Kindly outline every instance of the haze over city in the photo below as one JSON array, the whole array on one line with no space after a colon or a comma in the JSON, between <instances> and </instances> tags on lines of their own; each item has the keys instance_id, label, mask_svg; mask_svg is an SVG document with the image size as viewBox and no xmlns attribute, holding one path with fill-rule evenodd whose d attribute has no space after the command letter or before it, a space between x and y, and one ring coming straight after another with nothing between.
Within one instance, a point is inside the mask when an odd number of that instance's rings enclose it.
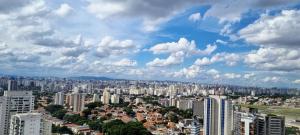
<instances>
[{"instance_id":1,"label":"haze over city","mask_svg":"<svg viewBox=\"0 0 300 135\"><path fill-rule=\"evenodd\" d=\"M300 78L299 25L299 1L295 0L281 1L282 0L223 1L218 2L195 0L136 1L132 0L117 1L98 0L84 0L76 1L66 0L62 1L26 0L1 0L0 17L1 22L0 31L0 70L3 75L48 76L66 77L75 76L100 76L125 79L165 80L189 81L216 84L236 84L248 86L279 87L300 87Z\"/></svg>"}]
</instances>

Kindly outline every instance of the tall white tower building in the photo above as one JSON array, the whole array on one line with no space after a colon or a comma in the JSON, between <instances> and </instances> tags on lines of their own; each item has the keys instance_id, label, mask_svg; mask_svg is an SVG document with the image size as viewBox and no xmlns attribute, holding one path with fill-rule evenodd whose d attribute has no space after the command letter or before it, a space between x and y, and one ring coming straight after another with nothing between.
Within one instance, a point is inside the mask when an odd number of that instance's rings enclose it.
<instances>
[{"instance_id":1,"label":"tall white tower building","mask_svg":"<svg viewBox=\"0 0 300 135\"><path fill-rule=\"evenodd\" d=\"M97 93L93 94L93 102L99 102L100 101L99 94L95 94Z\"/></svg>"},{"instance_id":2,"label":"tall white tower building","mask_svg":"<svg viewBox=\"0 0 300 135\"><path fill-rule=\"evenodd\" d=\"M85 97L86 95L82 93L72 93L73 111L75 112L79 112L84 110Z\"/></svg>"},{"instance_id":3,"label":"tall white tower building","mask_svg":"<svg viewBox=\"0 0 300 135\"><path fill-rule=\"evenodd\" d=\"M41 114L39 113L19 113L21 114L16 114L12 116L11 115L11 119L9 135L40 135L41 125Z\"/></svg>"},{"instance_id":4,"label":"tall white tower building","mask_svg":"<svg viewBox=\"0 0 300 135\"><path fill-rule=\"evenodd\" d=\"M103 96L101 98L102 103L105 104L109 104L110 99L111 97L110 93L106 88L103 92Z\"/></svg>"},{"instance_id":5,"label":"tall white tower building","mask_svg":"<svg viewBox=\"0 0 300 135\"><path fill-rule=\"evenodd\" d=\"M21 113L11 116L11 120L10 125L9 135L51 135L52 123L49 121L43 118L42 119L42 114L38 113Z\"/></svg>"},{"instance_id":6,"label":"tall white tower building","mask_svg":"<svg viewBox=\"0 0 300 135\"><path fill-rule=\"evenodd\" d=\"M8 89L6 90L11 91L17 91L18 89L18 82L15 80L8 80Z\"/></svg>"},{"instance_id":7,"label":"tall white tower building","mask_svg":"<svg viewBox=\"0 0 300 135\"><path fill-rule=\"evenodd\" d=\"M52 135L52 122L49 120L45 118L42 118L41 121L41 128L40 132L41 130L41 135Z\"/></svg>"},{"instance_id":8,"label":"tall white tower building","mask_svg":"<svg viewBox=\"0 0 300 135\"><path fill-rule=\"evenodd\" d=\"M169 96L172 97L176 96L178 92L175 86L176 85L170 85L169 88Z\"/></svg>"},{"instance_id":9,"label":"tall white tower building","mask_svg":"<svg viewBox=\"0 0 300 135\"><path fill-rule=\"evenodd\" d=\"M194 117L192 122L191 125L191 134L189 135L200 135L200 126L201 126L198 119Z\"/></svg>"},{"instance_id":10,"label":"tall white tower building","mask_svg":"<svg viewBox=\"0 0 300 135\"><path fill-rule=\"evenodd\" d=\"M232 106L231 101L226 99L226 96L221 96L211 95L205 99L204 106L204 135L231 135L232 129L231 127L232 123Z\"/></svg>"},{"instance_id":11,"label":"tall white tower building","mask_svg":"<svg viewBox=\"0 0 300 135\"><path fill-rule=\"evenodd\" d=\"M58 105L64 105L64 93L62 92L57 92L55 95L55 104Z\"/></svg>"},{"instance_id":12,"label":"tall white tower building","mask_svg":"<svg viewBox=\"0 0 300 135\"><path fill-rule=\"evenodd\" d=\"M71 108L73 108L73 112L79 112L84 110L85 101L85 97L86 95L87 94L83 93L73 92L75 93L68 94L66 97L66 105Z\"/></svg>"},{"instance_id":13,"label":"tall white tower building","mask_svg":"<svg viewBox=\"0 0 300 135\"><path fill-rule=\"evenodd\" d=\"M113 94L111 97L111 103L116 104L120 103L119 102L120 96L117 94Z\"/></svg>"},{"instance_id":14,"label":"tall white tower building","mask_svg":"<svg viewBox=\"0 0 300 135\"><path fill-rule=\"evenodd\" d=\"M0 98L0 135L8 135L10 124L10 119L12 115L19 113L24 113L31 112L34 108L34 96L32 96L32 92L30 91L4 91L4 95L1 97Z\"/></svg>"}]
</instances>

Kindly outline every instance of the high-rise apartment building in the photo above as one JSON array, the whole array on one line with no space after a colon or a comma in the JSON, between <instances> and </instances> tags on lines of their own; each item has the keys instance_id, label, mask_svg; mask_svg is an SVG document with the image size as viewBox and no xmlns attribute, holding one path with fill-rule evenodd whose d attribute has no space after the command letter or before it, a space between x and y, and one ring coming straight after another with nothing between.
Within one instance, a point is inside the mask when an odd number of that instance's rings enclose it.
<instances>
[{"instance_id":1,"label":"high-rise apartment building","mask_svg":"<svg viewBox=\"0 0 300 135\"><path fill-rule=\"evenodd\" d=\"M177 95L178 94L178 90L177 90L175 85L170 85L169 87L169 91L168 95L171 97L173 97Z\"/></svg>"},{"instance_id":2,"label":"high-rise apartment building","mask_svg":"<svg viewBox=\"0 0 300 135\"><path fill-rule=\"evenodd\" d=\"M248 112L234 111L233 116L233 135L256 135L257 131L256 127L257 123L257 116L255 114Z\"/></svg>"},{"instance_id":3,"label":"high-rise apartment building","mask_svg":"<svg viewBox=\"0 0 300 135\"><path fill-rule=\"evenodd\" d=\"M117 94L113 94L111 97L111 103L116 104L120 103L119 102L120 96Z\"/></svg>"},{"instance_id":4,"label":"high-rise apartment building","mask_svg":"<svg viewBox=\"0 0 300 135\"><path fill-rule=\"evenodd\" d=\"M285 117L281 116L269 115L266 117L266 126L267 124L266 129L267 135L285 135Z\"/></svg>"},{"instance_id":5,"label":"high-rise apartment building","mask_svg":"<svg viewBox=\"0 0 300 135\"><path fill-rule=\"evenodd\" d=\"M232 121L232 105L230 100L228 100L226 96L220 96L212 95L206 98L205 97L204 106L204 135L231 135L232 133L232 127L231 129Z\"/></svg>"},{"instance_id":6,"label":"high-rise apartment building","mask_svg":"<svg viewBox=\"0 0 300 135\"><path fill-rule=\"evenodd\" d=\"M260 135L285 135L285 117L281 116L271 115L261 114L257 114L257 121L256 126L257 134Z\"/></svg>"},{"instance_id":7,"label":"high-rise apartment building","mask_svg":"<svg viewBox=\"0 0 300 135\"><path fill-rule=\"evenodd\" d=\"M72 98L73 96L73 111L75 112L79 112L84 110L85 97L86 95L82 93L73 93Z\"/></svg>"},{"instance_id":8,"label":"high-rise apartment building","mask_svg":"<svg viewBox=\"0 0 300 135\"><path fill-rule=\"evenodd\" d=\"M93 98L92 101L95 102L99 102L100 101L99 94L95 94L97 93L93 94Z\"/></svg>"},{"instance_id":9,"label":"high-rise apartment building","mask_svg":"<svg viewBox=\"0 0 300 135\"><path fill-rule=\"evenodd\" d=\"M52 135L52 122L50 120L43 118L41 120L41 135Z\"/></svg>"},{"instance_id":10,"label":"high-rise apartment building","mask_svg":"<svg viewBox=\"0 0 300 135\"><path fill-rule=\"evenodd\" d=\"M201 126L199 120L195 117L194 117L192 122L191 125L191 131L190 135L200 135L200 128Z\"/></svg>"},{"instance_id":11,"label":"high-rise apartment building","mask_svg":"<svg viewBox=\"0 0 300 135\"><path fill-rule=\"evenodd\" d=\"M11 119L10 126L9 135L40 135L41 123L41 114L39 113L19 113L21 114L16 114L12 116L11 115Z\"/></svg>"},{"instance_id":12,"label":"high-rise apartment building","mask_svg":"<svg viewBox=\"0 0 300 135\"><path fill-rule=\"evenodd\" d=\"M266 119L267 115L263 114L260 114L258 115L257 116L256 129L257 135L267 135L267 131L266 130L267 126Z\"/></svg>"},{"instance_id":13,"label":"high-rise apartment building","mask_svg":"<svg viewBox=\"0 0 300 135\"><path fill-rule=\"evenodd\" d=\"M192 110L193 108L193 114L194 116L198 116L202 118L203 118L204 110L204 101L202 100L195 100L194 102L193 100L193 105Z\"/></svg>"},{"instance_id":14,"label":"high-rise apartment building","mask_svg":"<svg viewBox=\"0 0 300 135\"><path fill-rule=\"evenodd\" d=\"M0 135L8 135L9 131L10 123L10 119L12 115L19 113L24 113L31 112L34 108L34 96L32 96L32 92L30 91L4 91L4 95L1 97L0 102L0 130Z\"/></svg>"},{"instance_id":15,"label":"high-rise apartment building","mask_svg":"<svg viewBox=\"0 0 300 135\"><path fill-rule=\"evenodd\" d=\"M233 114L233 126L232 124L233 128L233 132L232 130L233 134L234 135L241 135L241 127L240 129L241 125L241 120L242 114L243 112L238 111L234 111Z\"/></svg>"},{"instance_id":16,"label":"high-rise apartment building","mask_svg":"<svg viewBox=\"0 0 300 135\"><path fill-rule=\"evenodd\" d=\"M176 98L170 97L169 100L169 106L176 106L177 100Z\"/></svg>"},{"instance_id":17,"label":"high-rise apartment building","mask_svg":"<svg viewBox=\"0 0 300 135\"><path fill-rule=\"evenodd\" d=\"M54 103L57 105L64 105L64 93L62 92L57 92L55 95L54 99Z\"/></svg>"},{"instance_id":18,"label":"high-rise apartment building","mask_svg":"<svg viewBox=\"0 0 300 135\"><path fill-rule=\"evenodd\" d=\"M242 113L241 116L240 134L241 135L256 135L256 118L253 114L247 113Z\"/></svg>"},{"instance_id":19,"label":"high-rise apartment building","mask_svg":"<svg viewBox=\"0 0 300 135\"><path fill-rule=\"evenodd\" d=\"M39 113L21 113L11 116L11 120L10 125L9 135L51 135L52 123L41 117L43 116Z\"/></svg>"},{"instance_id":20,"label":"high-rise apartment building","mask_svg":"<svg viewBox=\"0 0 300 135\"><path fill-rule=\"evenodd\" d=\"M176 107L181 110L183 110L192 109L193 103L193 101L191 100L181 99L177 101Z\"/></svg>"},{"instance_id":21,"label":"high-rise apartment building","mask_svg":"<svg viewBox=\"0 0 300 135\"><path fill-rule=\"evenodd\" d=\"M6 90L10 91L14 91L18 90L18 84L17 80L8 80L7 84L8 82L8 89Z\"/></svg>"},{"instance_id":22,"label":"high-rise apartment building","mask_svg":"<svg viewBox=\"0 0 300 135\"><path fill-rule=\"evenodd\" d=\"M105 104L109 104L111 96L109 91L107 90L109 89L104 89L103 94L101 98L102 103Z\"/></svg>"},{"instance_id":23,"label":"high-rise apartment building","mask_svg":"<svg viewBox=\"0 0 300 135\"><path fill-rule=\"evenodd\" d=\"M254 111L249 110L251 111L247 112L243 112L237 111L234 112L233 121L234 119L233 128L233 135L284 135L285 133L284 117L280 116L271 115L263 114L259 114Z\"/></svg>"},{"instance_id":24,"label":"high-rise apartment building","mask_svg":"<svg viewBox=\"0 0 300 135\"><path fill-rule=\"evenodd\" d=\"M66 103L68 107L73 108L73 112L79 112L84 110L85 101L85 97L86 95L87 94L83 93L73 92L75 93L68 94L66 97Z\"/></svg>"}]
</instances>

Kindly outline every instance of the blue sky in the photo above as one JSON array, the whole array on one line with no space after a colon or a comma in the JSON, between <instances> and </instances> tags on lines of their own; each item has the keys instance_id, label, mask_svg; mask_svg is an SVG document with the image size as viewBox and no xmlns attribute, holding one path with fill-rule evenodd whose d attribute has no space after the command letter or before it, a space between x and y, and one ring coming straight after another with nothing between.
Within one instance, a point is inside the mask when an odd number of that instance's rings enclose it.
<instances>
[{"instance_id":1,"label":"blue sky","mask_svg":"<svg viewBox=\"0 0 300 135\"><path fill-rule=\"evenodd\" d=\"M75 2L70 0L55 0L51 1L39 0L11 0L0 2L0 74L44 76L59 76L63 77L84 75L103 76L116 78L135 79L168 80L189 81L207 83L232 84L250 86L277 87L293 87L300 88L300 51L299 47L300 39L300 13L298 0L231 0L225 1L187 0L155 0L151 1L135 0L80 0Z\"/></svg>"}]
</instances>

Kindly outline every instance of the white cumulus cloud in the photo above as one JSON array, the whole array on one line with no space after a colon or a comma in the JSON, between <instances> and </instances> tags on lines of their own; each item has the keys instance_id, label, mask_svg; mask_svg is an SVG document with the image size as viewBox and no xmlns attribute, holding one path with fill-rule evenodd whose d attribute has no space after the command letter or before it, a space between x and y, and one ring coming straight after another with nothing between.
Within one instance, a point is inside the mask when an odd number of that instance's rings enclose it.
<instances>
[{"instance_id":1,"label":"white cumulus cloud","mask_svg":"<svg viewBox=\"0 0 300 135\"><path fill-rule=\"evenodd\" d=\"M151 61L146 64L147 66L160 67L174 65L182 63L184 60L184 53L180 51L181 52L172 53L168 58L164 59L156 58L152 61Z\"/></svg>"},{"instance_id":2,"label":"white cumulus cloud","mask_svg":"<svg viewBox=\"0 0 300 135\"><path fill-rule=\"evenodd\" d=\"M224 76L229 79L233 79L240 78L242 76L240 74L234 73L225 73Z\"/></svg>"},{"instance_id":3,"label":"white cumulus cloud","mask_svg":"<svg viewBox=\"0 0 300 135\"><path fill-rule=\"evenodd\" d=\"M296 84L300 84L300 79L296 79L298 80L294 80L293 83Z\"/></svg>"},{"instance_id":4,"label":"white cumulus cloud","mask_svg":"<svg viewBox=\"0 0 300 135\"><path fill-rule=\"evenodd\" d=\"M99 57L117 56L121 56L122 55L132 53L130 54L137 53L139 50L139 46L135 44L132 40L126 39L128 40L119 40L112 38L114 37L107 36L103 38L102 39L98 45L96 50L96 54L95 55Z\"/></svg>"},{"instance_id":5,"label":"white cumulus cloud","mask_svg":"<svg viewBox=\"0 0 300 135\"><path fill-rule=\"evenodd\" d=\"M255 74L253 73L247 73L246 75L245 73L243 77L246 79L250 79L250 78L255 76Z\"/></svg>"},{"instance_id":6,"label":"white cumulus cloud","mask_svg":"<svg viewBox=\"0 0 300 135\"><path fill-rule=\"evenodd\" d=\"M110 65L117 66L122 66L129 67L136 66L137 65L137 61L128 59L129 58L124 58L119 61L114 62Z\"/></svg>"},{"instance_id":7,"label":"white cumulus cloud","mask_svg":"<svg viewBox=\"0 0 300 135\"><path fill-rule=\"evenodd\" d=\"M203 73L203 71L200 67L195 65L191 65L190 67L184 68L176 72L174 72L173 76L176 77L184 77L189 79L197 77L202 71Z\"/></svg>"},{"instance_id":8,"label":"white cumulus cloud","mask_svg":"<svg viewBox=\"0 0 300 135\"><path fill-rule=\"evenodd\" d=\"M221 52L223 53L218 53L214 55L210 58L205 57L201 58L198 58L195 62L196 65L205 66L203 65L208 65L218 62L225 62L225 64L229 66L233 66L237 64L237 61L238 63L241 59L241 56L238 54L233 53L229 53Z\"/></svg>"},{"instance_id":9,"label":"white cumulus cloud","mask_svg":"<svg viewBox=\"0 0 300 135\"><path fill-rule=\"evenodd\" d=\"M68 4L66 3L62 3L64 4L61 4L59 8L53 11L53 13L61 17L64 17L68 15L72 12L73 8Z\"/></svg>"},{"instance_id":10,"label":"white cumulus cloud","mask_svg":"<svg viewBox=\"0 0 300 135\"><path fill-rule=\"evenodd\" d=\"M281 79L279 77L273 76L272 77L268 76L262 79L263 82L277 82Z\"/></svg>"},{"instance_id":11,"label":"white cumulus cloud","mask_svg":"<svg viewBox=\"0 0 300 135\"><path fill-rule=\"evenodd\" d=\"M300 35L300 10L284 10L279 14L274 16L265 14L261 16L258 20L239 31L240 36L248 42L262 46L267 47L273 46L274 47L295 47L297 48L300 44L300 38L296 38L295 36ZM295 35L293 36L290 35Z\"/></svg>"},{"instance_id":12,"label":"white cumulus cloud","mask_svg":"<svg viewBox=\"0 0 300 135\"><path fill-rule=\"evenodd\" d=\"M149 50L153 52L153 54L170 54L170 55L167 59L163 59L157 58L146 64L149 66L167 66L177 64L179 64L183 62L185 57L188 57L194 55L208 55L215 51L217 48L217 46L215 45L207 45L206 48L207 49L201 50L196 47L196 45L195 41L188 41L188 40L184 38L181 38L177 41L179 42L172 42L162 43L155 45L149 49Z\"/></svg>"},{"instance_id":13,"label":"white cumulus cloud","mask_svg":"<svg viewBox=\"0 0 300 135\"><path fill-rule=\"evenodd\" d=\"M245 63L255 68L267 70L276 70L287 71L300 70L300 53L299 49L295 49L279 48L267 47L269 48L261 48L255 51L250 52L250 53L245 56Z\"/></svg>"},{"instance_id":14,"label":"white cumulus cloud","mask_svg":"<svg viewBox=\"0 0 300 135\"><path fill-rule=\"evenodd\" d=\"M193 22L199 21L201 18L201 14L199 13L193 13L195 14L191 14L188 19Z\"/></svg>"}]
</instances>

